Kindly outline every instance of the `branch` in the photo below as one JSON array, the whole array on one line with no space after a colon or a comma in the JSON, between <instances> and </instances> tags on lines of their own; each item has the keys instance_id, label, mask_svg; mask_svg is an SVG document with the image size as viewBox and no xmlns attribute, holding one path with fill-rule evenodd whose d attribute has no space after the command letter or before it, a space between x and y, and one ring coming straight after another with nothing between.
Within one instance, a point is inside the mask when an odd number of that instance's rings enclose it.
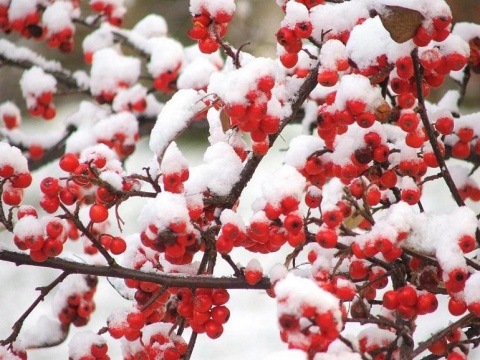
<instances>
[{"instance_id":1,"label":"branch","mask_svg":"<svg viewBox=\"0 0 480 360\"><path fill-rule=\"evenodd\" d=\"M113 267L92 265L68 260L60 258L50 258L43 262L37 262L31 259L29 255L17 252L6 250L0 251L0 261L5 261L14 263L17 265L28 265L38 267L50 268L62 270L71 274L79 274L126 279L131 279L159 284L168 287L207 288L242 289L259 289L266 290L271 288L271 283L269 278L265 277L258 283L254 285L249 285L243 277L238 278L234 277L214 277L210 276L158 273L151 272L149 273L123 267L119 265Z\"/></svg>"},{"instance_id":2,"label":"branch","mask_svg":"<svg viewBox=\"0 0 480 360\"><path fill-rule=\"evenodd\" d=\"M48 285L44 287L38 288L36 289L40 291L40 294L29 307L20 317L15 323L12 328L13 330L10 336L4 340L0 341L0 344L3 345L9 344L15 341L17 338L25 320L30 314L38 305L39 303L43 301L46 296L52 290L68 276L72 273L71 272L65 271L61 274Z\"/></svg>"},{"instance_id":3,"label":"branch","mask_svg":"<svg viewBox=\"0 0 480 360\"><path fill-rule=\"evenodd\" d=\"M248 160L243 169L240 175L240 180L233 185L229 195L213 197L209 199L205 199L205 204L212 204L221 206L224 208L231 208L237 201L244 189L251 179L257 168L264 156L262 155L253 154ZM269 147L271 148L285 126L294 120L302 105L318 83L317 81L318 69L321 63L318 63L311 71L300 88L296 99L292 101L291 109L292 109L291 115L285 118L281 121L279 130L274 134L269 136Z\"/></svg>"},{"instance_id":4,"label":"branch","mask_svg":"<svg viewBox=\"0 0 480 360\"><path fill-rule=\"evenodd\" d=\"M424 351L430 346L444 337L453 330L457 328L461 328L468 324L476 318L473 314L469 313L455 322L451 324L442 330L434 334L427 340L423 342L419 343L418 347L412 352L412 359L419 355Z\"/></svg>"},{"instance_id":5,"label":"branch","mask_svg":"<svg viewBox=\"0 0 480 360\"><path fill-rule=\"evenodd\" d=\"M418 50L416 47L411 54L414 66L414 70L418 102L418 113L419 113L428 138L431 144L443 178L452 195L458 206L465 206L464 202L460 196L442 155L439 147L435 132L428 118L425 106L425 102L422 85L422 71L418 56Z\"/></svg>"}]
</instances>

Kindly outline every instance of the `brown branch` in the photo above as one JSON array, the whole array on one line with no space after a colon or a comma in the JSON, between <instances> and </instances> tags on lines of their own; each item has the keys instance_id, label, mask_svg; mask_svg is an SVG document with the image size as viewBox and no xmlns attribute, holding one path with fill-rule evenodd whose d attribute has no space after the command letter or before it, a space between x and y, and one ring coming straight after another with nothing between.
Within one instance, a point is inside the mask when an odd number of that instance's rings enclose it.
<instances>
[{"instance_id":1,"label":"brown branch","mask_svg":"<svg viewBox=\"0 0 480 360\"><path fill-rule=\"evenodd\" d=\"M0 261L5 261L14 263L17 265L27 265L46 268L59 269L72 274L79 274L126 279L133 279L139 281L150 282L168 287L207 288L242 289L259 289L266 290L271 288L271 283L269 278L265 277L258 283L254 285L249 285L243 278L229 277L217 277L197 275L171 274L166 273L144 272L137 270L129 269L118 265L114 267L106 266L99 266L67 260L60 258L50 258L43 262L37 262L31 259L29 255L17 252L6 250L0 251Z\"/></svg>"},{"instance_id":2,"label":"brown branch","mask_svg":"<svg viewBox=\"0 0 480 360\"><path fill-rule=\"evenodd\" d=\"M31 313L45 298L50 292L52 290L68 276L72 273L71 272L65 271L61 274L48 285L40 288L36 289L40 291L40 294L28 308L19 318L14 324L12 328L13 330L9 337L4 340L0 341L0 344L3 345L10 344L16 340L22 328L23 324L26 319Z\"/></svg>"},{"instance_id":3,"label":"brown branch","mask_svg":"<svg viewBox=\"0 0 480 360\"><path fill-rule=\"evenodd\" d=\"M73 222L77 229L81 231L84 236L86 236L99 251L106 260L109 266L113 267L117 266L115 259L114 259L102 245L93 235L88 229L88 228L84 226L81 220L76 215L71 213L67 208L67 207L60 202L60 206L65 213L65 217ZM90 224L87 226L90 227Z\"/></svg>"},{"instance_id":4,"label":"brown branch","mask_svg":"<svg viewBox=\"0 0 480 360\"><path fill-rule=\"evenodd\" d=\"M461 328L467 325L476 318L473 314L469 313L450 325L441 330L434 334L427 340L423 342L419 343L416 349L411 354L413 358L419 355L424 351L430 346L444 337L453 330L457 328Z\"/></svg>"},{"instance_id":5,"label":"brown branch","mask_svg":"<svg viewBox=\"0 0 480 360\"><path fill-rule=\"evenodd\" d=\"M224 208L231 208L237 201L244 189L251 179L257 168L264 156L263 155L253 154L247 161L240 175L240 180L235 183L232 188L229 195L213 197L205 200L205 204L212 204L221 206ZM271 148L285 126L294 120L302 105L318 83L317 80L318 70L320 63L318 63L311 71L300 88L296 99L292 100L291 110L292 109L291 115L285 118L281 121L279 130L274 134L269 136L269 147Z\"/></svg>"},{"instance_id":6,"label":"brown branch","mask_svg":"<svg viewBox=\"0 0 480 360\"><path fill-rule=\"evenodd\" d=\"M443 178L452 195L458 206L465 206L465 204L457 190L456 186L447 167L444 159L440 151L440 148L433 128L428 118L425 106L425 102L422 85L422 77L423 79L422 69L420 65L417 47L412 51L411 56L413 61L418 103L418 112L420 116L427 135L440 169Z\"/></svg>"}]
</instances>

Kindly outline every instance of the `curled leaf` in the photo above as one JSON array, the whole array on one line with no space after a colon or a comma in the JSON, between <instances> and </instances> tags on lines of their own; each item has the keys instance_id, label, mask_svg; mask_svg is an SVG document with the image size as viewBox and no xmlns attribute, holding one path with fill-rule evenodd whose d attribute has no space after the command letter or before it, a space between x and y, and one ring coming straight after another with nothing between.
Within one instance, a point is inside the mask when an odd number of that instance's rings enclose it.
<instances>
[{"instance_id":1,"label":"curled leaf","mask_svg":"<svg viewBox=\"0 0 480 360\"><path fill-rule=\"evenodd\" d=\"M403 43L413 38L425 17L419 12L419 11L398 6L385 6L385 11L379 14L382 24L389 33L393 40L398 43Z\"/></svg>"}]
</instances>

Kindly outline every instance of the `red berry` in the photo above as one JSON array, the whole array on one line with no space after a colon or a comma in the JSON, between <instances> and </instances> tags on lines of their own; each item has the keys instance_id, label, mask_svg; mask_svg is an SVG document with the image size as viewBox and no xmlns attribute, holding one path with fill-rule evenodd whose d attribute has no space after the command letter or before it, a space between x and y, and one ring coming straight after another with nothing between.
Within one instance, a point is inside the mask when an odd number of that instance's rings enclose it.
<instances>
[{"instance_id":1,"label":"red berry","mask_svg":"<svg viewBox=\"0 0 480 360\"><path fill-rule=\"evenodd\" d=\"M215 323L223 324L227 322L230 316L230 312L228 308L225 306L216 306L211 309L210 315L213 321L217 322Z\"/></svg>"},{"instance_id":2,"label":"red berry","mask_svg":"<svg viewBox=\"0 0 480 360\"><path fill-rule=\"evenodd\" d=\"M105 221L108 217L108 210L104 205L100 204L94 204L90 207L89 214L90 218L92 222L96 223L100 223Z\"/></svg>"},{"instance_id":3,"label":"red berry","mask_svg":"<svg viewBox=\"0 0 480 360\"><path fill-rule=\"evenodd\" d=\"M90 350L91 354L97 359L99 359L103 358L107 355L108 349L108 345L105 343L95 343L91 345Z\"/></svg>"},{"instance_id":4,"label":"red berry","mask_svg":"<svg viewBox=\"0 0 480 360\"><path fill-rule=\"evenodd\" d=\"M473 237L469 235L463 235L458 241L458 243L461 249L464 253L468 253L472 251L476 248L476 239Z\"/></svg>"},{"instance_id":5,"label":"red berry","mask_svg":"<svg viewBox=\"0 0 480 360\"><path fill-rule=\"evenodd\" d=\"M245 279L248 284L253 285L257 284L262 278L263 274L261 271L251 270L249 270L248 267L245 271Z\"/></svg>"},{"instance_id":6,"label":"red berry","mask_svg":"<svg viewBox=\"0 0 480 360\"><path fill-rule=\"evenodd\" d=\"M462 300L458 298L451 297L449 300L448 305L448 309L451 314L455 316L459 316L465 313L467 309L467 304Z\"/></svg>"},{"instance_id":7,"label":"red berry","mask_svg":"<svg viewBox=\"0 0 480 360\"><path fill-rule=\"evenodd\" d=\"M325 229L321 229L316 233L315 238L318 244L324 248L332 248L336 246L338 237L335 230L327 228L323 228Z\"/></svg>"},{"instance_id":8,"label":"red berry","mask_svg":"<svg viewBox=\"0 0 480 360\"><path fill-rule=\"evenodd\" d=\"M394 290L389 290L384 293L383 298L383 306L388 309L390 310L394 310L398 307L399 303L399 301L398 292Z\"/></svg>"},{"instance_id":9,"label":"red berry","mask_svg":"<svg viewBox=\"0 0 480 360\"><path fill-rule=\"evenodd\" d=\"M223 332L223 328L222 324L220 324L212 320L210 320L205 323L205 332L210 339L215 339L221 336Z\"/></svg>"},{"instance_id":10,"label":"red berry","mask_svg":"<svg viewBox=\"0 0 480 360\"><path fill-rule=\"evenodd\" d=\"M295 214L288 214L285 219L284 222L284 226L286 230L290 233L295 235L299 233L303 228L303 221L301 217Z\"/></svg>"},{"instance_id":11,"label":"red berry","mask_svg":"<svg viewBox=\"0 0 480 360\"><path fill-rule=\"evenodd\" d=\"M454 123L453 118L449 117L440 117L435 123L435 129L443 135L448 135L452 133L454 128Z\"/></svg>"},{"instance_id":12,"label":"red berry","mask_svg":"<svg viewBox=\"0 0 480 360\"><path fill-rule=\"evenodd\" d=\"M284 67L289 69L294 67L297 64L298 60L298 54L296 53L282 53L284 54L280 55L280 60L281 62Z\"/></svg>"},{"instance_id":13,"label":"red berry","mask_svg":"<svg viewBox=\"0 0 480 360\"><path fill-rule=\"evenodd\" d=\"M328 87L334 86L337 82L339 78L338 72L336 70L328 69L323 69L318 72L317 80L319 84L323 86Z\"/></svg>"},{"instance_id":14,"label":"red berry","mask_svg":"<svg viewBox=\"0 0 480 360\"><path fill-rule=\"evenodd\" d=\"M110 250L112 254L117 255L121 254L124 252L125 252L127 246L125 241L123 238L119 237L115 237L111 240L110 245Z\"/></svg>"},{"instance_id":15,"label":"red berry","mask_svg":"<svg viewBox=\"0 0 480 360\"><path fill-rule=\"evenodd\" d=\"M408 306L415 306L415 305L417 301L417 294L415 289L411 286L407 285L397 290L398 292L398 297L399 303Z\"/></svg>"},{"instance_id":16,"label":"red berry","mask_svg":"<svg viewBox=\"0 0 480 360\"><path fill-rule=\"evenodd\" d=\"M60 187L58 179L51 177L47 177L42 180L40 184L40 190L45 194L49 196L55 196L59 193L60 189Z\"/></svg>"},{"instance_id":17,"label":"red berry","mask_svg":"<svg viewBox=\"0 0 480 360\"><path fill-rule=\"evenodd\" d=\"M366 107L366 103L362 100L358 99L351 99L346 101L346 106L352 114L352 115L357 116L365 112Z\"/></svg>"},{"instance_id":18,"label":"red berry","mask_svg":"<svg viewBox=\"0 0 480 360\"><path fill-rule=\"evenodd\" d=\"M60 168L65 171L70 173L74 172L77 167L78 167L79 163L78 157L75 154L71 153L65 153L60 160L59 163Z\"/></svg>"}]
</instances>

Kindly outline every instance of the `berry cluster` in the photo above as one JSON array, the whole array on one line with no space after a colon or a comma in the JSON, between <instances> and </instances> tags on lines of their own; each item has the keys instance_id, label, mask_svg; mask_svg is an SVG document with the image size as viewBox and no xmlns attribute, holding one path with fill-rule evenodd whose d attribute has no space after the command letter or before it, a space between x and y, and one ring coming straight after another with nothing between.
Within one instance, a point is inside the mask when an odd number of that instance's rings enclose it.
<instances>
[{"instance_id":1,"label":"berry cluster","mask_svg":"<svg viewBox=\"0 0 480 360\"><path fill-rule=\"evenodd\" d=\"M328 347L338 336L343 326L342 319L342 311L338 299L331 294L317 287L314 283L309 280L290 275L278 282L274 288L276 296L278 313L278 320L280 327L282 341L288 343L289 347L303 350L308 354L309 358L313 358L316 353L325 351ZM310 297L301 296L307 292L317 295ZM289 286L294 286L297 291L290 291Z\"/></svg>"},{"instance_id":2,"label":"berry cluster","mask_svg":"<svg viewBox=\"0 0 480 360\"><path fill-rule=\"evenodd\" d=\"M83 345L81 346L75 346L71 345L69 348L69 360L110 360L110 358L107 353L108 353L108 345L103 337L99 335L94 334L93 332L86 331L84 332L80 332L75 334L72 340L72 344L78 343Z\"/></svg>"},{"instance_id":3,"label":"berry cluster","mask_svg":"<svg viewBox=\"0 0 480 360\"><path fill-rule=\"evenodd\" d=\"M137 309L142 309L141 314L144 319L144 324L149 324L158 322L163 319L165 319L166 305L170 297L170 293L166 291L159 296L157 294L160 289L160 285L151 282L139 281L132 279L125 279L125 285L131 289L135 289L134 297ZM125 265L137 270L154 268L158 270L163 270L162 266L159 263L155 252L144 247L140 244L137 246L130 245L128 255L123 259L130 257L135 260L131 263ZM155 301L151 302L152 296L156 296ZM140 317L137 313L136 317ZM145 306L149 303L148 307Z\"/></svg>"},{"instance_id":4,"label":"berry cluster","mask_svg":"<svg viewBox=\"0 0 480 360\"><path fill-rule=\"evenodd\" d=\"M208 2L195 1L195 6L191 6L193 27L188 32L188 36L192 39L197 41L199 49L203 53L209 54L218 50L220 46L219 39L222 39L227 33L229 23L232 19L235 8L233 1L228 1L229 4L223 9L216 9L212 5L212 9L210 9Z\"/></svg>"},{"instance_id":5,"label":"berry cluster","mask_svg":"<svg viewBox=\"0 0 480 360\"><path fill-rule=\"evenodd\" d=\"M438 306L438 301L435 294L428 292L418 293L414 286L409 285L393 290L389 290L383 294L383 306L390 310L396 310L401 317L405 319L412 319L418 315L422 315L434 312Z\"/></svg>"},{"instance_id":6,"label":"berry cluster","mask_svg":"<svg viewBox=\"0 0 480 360\"><path fill-rule=\"evenodd\" d=\"M90 321L90 316L95 309L95 303L93 299L98 281L97 277L93 276L72 275L63 282L58 290L55 294L54 301L56 311L58 311L57 315L60 322L63 326L67 327L71 324L78 327L84 326Z\"/></svg>"},{"instance_id":7,"label":"berry cluster","mask_svg":"<svg viewBox=\"0 0 480 360\"><path fill-rule=\"evenodd\" d=\"M32 177L28 169L27 161L18 148L12 147L6 143L0 143L0 153L4 154L3 160L0 164L0 175L2 187L2 201L7 205L12 206L16 206L21 203L23 196L23 189L29 187L32 181Z\"/></svg>"},{"instance_id":8,"label":"berry cluster","mask_svg":"<svg viewBox=\"0 0 480 360\"><path fill-rule=\"evenodd\" d=\"M177 293L178 302L176 310L179 315L186 319L192 330L198 333L206 333L209 338L214 339L220 337L223 332L223 326L228 320L230 315L230 311L225 305L228 301L230 297L228 293L225 289L197 289L193 292L189 289L180 288Z\"/></svg>"},{"instance_id":9,"label":"berry cluster","mask_svg":"<svg viewBox=\"0 0 480 360\"><path fill-rule=\"evenodd\" d=\"M17 215L18 221L15 226L14 231L14 244L21 250L29 250L30 257L35 261L42 262L46 260L50 257L55 257L61 254L63 250L63 245L68 238L68 229L66 221L55 217L43 217L39 219L36 211L33 207L27 206L23 206L18 209ZM24 231L24 226L28 226L28 231Z\"/></svg>"},{"instance_id":10,"label":"berry cluster","mask_svg":"<svg viewBox=\"0 0 480 360\"><path fill-rule=\"evenodd\" d=\"M281 28L277 31L276 36L278 44L282 46L284 51L280 56L280 60L286 68L292 68L298 62L298 54L303 48L302 39L306 39L311 36L313 28L312 24L310 21L308 9L305 5L299 2L290 1L286 5L285 9L286 15L281 24Z\"/></svg>"},{"instance_id":11,"label":"berry cluster","mask_svg":"<svg viewBox=\"0 0 480 360\"><path fill-rule=\"evenodd\" d=\"M469 348L462 346L454 346L459 342L466 340L467 338L463 330L458 327L450 332L444 337L439 340L428 347L428 350L433 354L439 356L444 357L448 360L466 360L469 352Z\"/></svg>"},{"instance_id":12,"label":"berry cluster","mask_svg":"<svg viewBox=\"0 0 480 360\"><path fill-rule=\"evenodd\" d=\"M177 360L181 359L187 350L187 344L182 337L171 332L171 326L168 324L159 323L145 326L143 336L135 342L129 342L125 344L123 357L125 360L146 359L152 359L156 358L160 359Z\"/></svg>"},{"instance_id":13,"label":"berry cluster","mask_svg":"<svg viewBox=\"0 0 480 360\"><path fill-rule=\"evenodd\" d=\"M23 96L26 101L30 115L35 116L42 116L44 119L49 120L55 117L56 111L52 101L53 101L53 95L56 91L56 80L54 76L46 73L42 68L34 66L24 72L20 81Z\"/></svg>"},{"instance_id":14,"label":"berry cluster","mask_svg":"<svg viewBox=\"0 0 480 360\"><path fill-rule=\"evenodd\" d=\"M19 108L12 102L7 101L0 105L0 117L6 129L11 130L19 127L21 123L21 114Z\"/></svg>"},{"instance_id":15,"label":"berry cluster","mask_svg":"<svg viewBox=\"0 0 480 360\"><path fill-rule=\"evenodd\" d=\"M114 0L93 0L89 2L92 10L102 15L112 25L117 26L121 26L123 22L124 17L126 10L122 2Z\"/></svg>"}]
</instances>

